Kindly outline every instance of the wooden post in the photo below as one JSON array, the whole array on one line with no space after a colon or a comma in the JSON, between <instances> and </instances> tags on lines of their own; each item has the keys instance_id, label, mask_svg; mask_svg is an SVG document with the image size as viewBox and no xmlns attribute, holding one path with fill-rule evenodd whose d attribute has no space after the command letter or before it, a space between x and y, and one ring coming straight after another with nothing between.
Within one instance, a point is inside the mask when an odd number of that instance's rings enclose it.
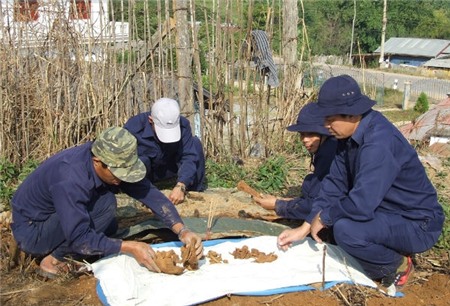
<instances>
[{"instance_id":1,"label":"wooden post","mask_svg":"<svg viewBox=\"0 0 450 306\"><path fill-rule=\"evenodd\" d=\"M411 90L411 82L407 81L405 81L404 84L404 94L403 96L402 109L407 111L410 98Z\"/></svg>"},{"instance_id":2,"label":"wooden post","mask_svg":"<svg viewBox=\"0 0 450 306\"><path fill-rule=\"evenodd\" d=\"M181 113L190 120L192 130L195 131L194 120L194 110L193 87L192 62L192 49L189 29L191 29L188 22L188 0L178 0L173 2L174 18L176 22L176 44L177 66L178 93Z\"/></svg>"},{"instance_id":3,"label":"wooden post","mask_svg":"<svg viewBox=\"0 0 450 306\"><path fill-rule=\"evenodd\" d=\"M381 68L384 68L385 66L385 61L384 56L385 56L384 52L385 38L387 22L387 0L384 0L383 11L382 27L380 53L379 64L380 62Z\"/></svg>"},{"instance_id":4,"label":"wooden post","mask_svg":"<svg viewBox=\"0 0 450 306\"><path fill-rule=\"evenodd\" d=\"M297 90L295 87L297 82L292 81L296 74L298 61L297 54L298 35L297 31L298 27L298 4L296 0L284 0L283 3L283 41L282 45L284 65L284 80L290 80L289 82L284 81L283 83L284 91L288 93L292 91Z\"/></svg>"}]
</instances>

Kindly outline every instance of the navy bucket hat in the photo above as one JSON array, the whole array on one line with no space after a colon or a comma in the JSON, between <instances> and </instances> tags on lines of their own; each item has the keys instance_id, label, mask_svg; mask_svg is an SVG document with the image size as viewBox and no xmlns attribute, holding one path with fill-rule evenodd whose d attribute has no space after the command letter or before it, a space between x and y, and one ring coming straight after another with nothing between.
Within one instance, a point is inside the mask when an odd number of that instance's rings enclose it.
<instances>
[{"instance_id":1,"label":"navy bucket hat","mask_svg":"<svg viewBox=\"0 0 450 306\"><path fill-rule=\"evenodd\" d=\"M318 115L326 117L326 116L337 115L360 115L371 109L376 103L367 96L362 94L359 86L355 80L349 75L342 75L335 77L333 77L324 82L319 91L318 100L313 111Z\"/></svg>"},{"instance_id":2,"label":"navy bucket hat","mask_svg":"<svg viewBox=\"0 0 450 306\"><path fill-rule=\"evenodd\" d=\"M296 124L291 125L287 127L287 131L298 132L304 132L315 133L330 136L329 130L324 127L324 123L325 117L321 116L316 113L316 108L313 106L317 103L309 103L304 106L299 112Z\"/></svg>"}]
</instances>

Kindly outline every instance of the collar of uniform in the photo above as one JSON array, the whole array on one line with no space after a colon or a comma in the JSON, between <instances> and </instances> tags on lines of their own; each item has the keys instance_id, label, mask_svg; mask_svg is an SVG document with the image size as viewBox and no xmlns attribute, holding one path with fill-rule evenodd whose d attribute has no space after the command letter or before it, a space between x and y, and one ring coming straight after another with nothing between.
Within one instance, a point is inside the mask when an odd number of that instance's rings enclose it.
<instances>
[{"instance_id":1,"label":"collar of uniform","mask_svg":"<svg viewBox=\"0 0 450 306\"><path fill-rule=\"evenodd\" d=\"M350 138L354 141L359 145L362 143L364 134L367 129L370 122L375 112L372 110L370 110L364 114L358 126L353 134Z\"/></svg>"}]
</instances>

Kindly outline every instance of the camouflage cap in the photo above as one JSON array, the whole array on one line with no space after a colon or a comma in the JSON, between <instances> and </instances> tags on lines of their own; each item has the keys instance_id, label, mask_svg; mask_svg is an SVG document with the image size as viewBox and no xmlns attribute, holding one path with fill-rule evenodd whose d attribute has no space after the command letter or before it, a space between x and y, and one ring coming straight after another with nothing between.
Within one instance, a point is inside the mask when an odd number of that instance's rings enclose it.
<instances>
[{"instance_id":1,"label":"camouflage cap","mask_svg":"<svg viewBox=\"0 0 450 306\"><path fill-rule=\"evenodd\" d=\"M142 180L146 174L146 168L142 161L138 158L137 151L137 139L129 132L126 129L118 127L111 127L104 130L93 143L92 148L92 153L102 161L117 178L125 182L133 183Z\"/></svg>"}]
</instances>

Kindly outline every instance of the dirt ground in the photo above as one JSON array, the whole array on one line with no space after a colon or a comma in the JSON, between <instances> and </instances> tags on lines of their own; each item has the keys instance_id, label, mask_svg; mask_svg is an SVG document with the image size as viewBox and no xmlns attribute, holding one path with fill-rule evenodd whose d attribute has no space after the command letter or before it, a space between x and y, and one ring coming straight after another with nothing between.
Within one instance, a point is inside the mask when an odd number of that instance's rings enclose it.
<instances>
[{"instance_id":1,"label":"dirt ground","mask_svg":"<svg viewBox=\"0 0 450 306\"><path fill-rule=\"evenodd\" d=\"M324 291L318 290L267 296L227 296L202 304L207 306L238 305L341 305L365 305L372 306L403 305L408 306L429 305L439 306L450 305L450 266L448 251L441 254L430 252L416 256L417 262L414 275L403 291L405 296L401 298L392 298L384 296L373 289L342 284ZM79 275L70 274L55 280L44 280L34 272L37 266L35 261L21 254L20 266L10 268L9 255L11 243L11 233L7 224L3 223L1 229L1 282L0 305L87 305L98 306L103 305L96 294L96 280L94 276L88 273ZM255 204L248 195L235 189L215 189L200 193L191 193L185 203L176 206L183 217L207 217L210 213L216 217L220 216L268 220L272 222L280 222L274 214L266 211ZM151 214L139 204L125 199L126 204L119 207L119 218L121 227L125 227L148 218Z\"/></svg>"}]
</instances>

